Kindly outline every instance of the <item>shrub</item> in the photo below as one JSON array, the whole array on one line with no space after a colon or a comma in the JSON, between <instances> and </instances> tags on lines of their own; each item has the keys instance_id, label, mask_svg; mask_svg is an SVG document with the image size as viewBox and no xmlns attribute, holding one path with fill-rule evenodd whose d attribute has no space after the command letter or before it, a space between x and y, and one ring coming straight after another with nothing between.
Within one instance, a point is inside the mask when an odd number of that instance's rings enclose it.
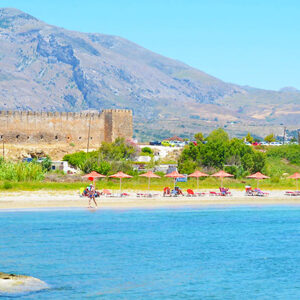
<instances>
[{"instance_id":1,"label":"shrub","mask_svg":"<svg viewBox=\"0 0 300 300\"><path fill-rule=\"evenodd\" d=\"M3 188L6 189L12 189L13 185L9 182L5 181L3 184Z\"/></svg>"},{"instance_id":2,"label":"shrub","mask_svg":"<svg viewBox=\"0 0 300 300\"><path fill-rule=\"evenodd\" d=\"M288 160L290 163L295 164L300 166L300 145L284 145L282 146L270 147L267 152L267 156L270 157L274 157Z\"/></svg>"},{"instance_id":3,"label":"shrub","mask_svg":"<svg viewBox=\"0 0 300 300\"><path fill-rule=\"evenodd\" d=\"M152 149L149 147L143 147L141 150L141 152L149 155L152 155L153 153Z\"/></svg>"},{"instance_id":4,"label":"shrub","mask_svg":"<svg viewBox=\"0 0 300 300\"><path fill-rule=\"evenodd\" d=\"M134 159L138 152L138 149L132 144L128 142L121 138L118 138L112 143L103 142L101 146L97 151L93 151L88 153L82 151L70 154L64 156L63 160L68 161L71 165L79 168L86 173L88 173L93 170L105 175L111 172L124 171L122 172L128 171L128 172L132 171L132 165L128 162L132 159Z\"/></svg>"}]
</instances>

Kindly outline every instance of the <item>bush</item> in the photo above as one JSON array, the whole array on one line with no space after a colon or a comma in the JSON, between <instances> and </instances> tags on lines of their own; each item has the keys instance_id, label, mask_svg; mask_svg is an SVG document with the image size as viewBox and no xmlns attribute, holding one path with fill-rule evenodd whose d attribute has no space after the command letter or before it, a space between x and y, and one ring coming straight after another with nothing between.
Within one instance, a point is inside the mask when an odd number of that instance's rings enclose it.
<instances>
[{"instance_id":1,"label":"bush","mask_svg":"<svg viewBox=\"0 0 300 300\"><path fill-rule=\"evenodd\" d=\"M7 181L3 183L3 188L6 189L12 189L13 185L9 182L8 183Z\"/></svg>"},{"instance_id":2,"label":"bush","mask_svg":"<svg viewBox=\"0 0 300 300\"><path fill-rule=\"evenodd\" d=\"M152 149L149 147L143 147L141 150L141 152L145 154L152 155L153 153Z\"/></svg>"},{"instance_id":3,"label":"bush","mask_svg":"<svg viewBox=\"0 0 300 300\"><path fill-rule=\"evenodd\" d=\"M71 165L79 168L86 173L88 173L92 171L96 171L102 174L106 175L119 171L128 172L132 172L132 165L128 162L132 159L134 159L138 152L138 149L133 145L121 138L118 138L112 143L103 142L101 146L98 150L87 153L83 151L78 152L70 154L64 156L63 160L68 161Z\"/></svg>"},{"instance_id":4,"label":"bush","mask_svg":"<svg viewBox=\"0 0 300 300\"><path fill-rule=\"evenodd\" d=\"M282 145L284 146L269 147L267 154L268 157L274 157L287 160L291 163L300 166L300 145Z\"/></svg>"}]
</instances>

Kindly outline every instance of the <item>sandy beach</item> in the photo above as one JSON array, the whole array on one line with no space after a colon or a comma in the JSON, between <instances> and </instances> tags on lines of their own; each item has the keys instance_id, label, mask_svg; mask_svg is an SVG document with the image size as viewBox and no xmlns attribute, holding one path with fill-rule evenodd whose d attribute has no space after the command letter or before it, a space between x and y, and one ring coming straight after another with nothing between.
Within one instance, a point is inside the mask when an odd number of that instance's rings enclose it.
<instances>
[{"instance_id":1,"label":"sandy beach","mask_svg":"<svg viewBox=\"0 0 300 300\"><path fill-rule=\"evenodd\" d=\"M99 208L115 209L146 208L180 207L187 206L213 206L217 205L224 206L249 205L300 205L300 197L285 196L283 191L269 191L270 195L266 197L253 197L245 196L243 191L232 191L232 196L225 197L217 196L189 197L162 197L162 195L152 198L138 198L134 192L130 192L130 196L126 197L103 197L97 198ZM33 192L9 192L0 194L0 210L40 208L86 208L88 205L88 199L85 197L80 197L78 192L72 191L55 192L47 191L37 191Z\"/></svg>"}]
</instances>

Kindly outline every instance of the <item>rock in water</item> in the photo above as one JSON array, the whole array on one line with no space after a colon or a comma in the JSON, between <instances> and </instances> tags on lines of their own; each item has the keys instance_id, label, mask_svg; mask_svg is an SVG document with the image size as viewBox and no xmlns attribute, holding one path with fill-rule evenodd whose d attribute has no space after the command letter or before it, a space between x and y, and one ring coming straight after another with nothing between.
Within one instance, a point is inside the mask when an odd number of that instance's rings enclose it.
<instances>
[{"instance_id":1,"label":"rock in water","mask_svg":"<svg viewBox=\"0 0 300 300\"><path fill-rule=\"evenodd\" d=\"M36 291L48 288L47 284L44 282L36 278L30 276L11 274L0 272L0 295L4 293L14 294L17 293L24 293L29 292Z\"/></svg>"}]
</instances>

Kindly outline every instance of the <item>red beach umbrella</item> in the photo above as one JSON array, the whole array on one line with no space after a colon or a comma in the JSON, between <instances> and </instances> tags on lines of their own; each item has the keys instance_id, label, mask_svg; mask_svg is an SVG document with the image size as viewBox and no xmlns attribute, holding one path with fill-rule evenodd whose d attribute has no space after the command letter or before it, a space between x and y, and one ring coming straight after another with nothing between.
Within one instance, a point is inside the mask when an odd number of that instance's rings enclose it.
<instances>
[{"instance_id":1,"label":"red beach umbrella","mask_svg":"<svg viewBox=\"0 0 300 300\"><path fill-rule=\"evenodd\" d=\"M228 173L222 170L216 173L211 175L211 176L216 177L222 178L221 179L221 187L223 187L223 178L226 177L233 177L234 175Z\"/></svg>"},{"instance_id":2,"label":"red beach umbrella","mask_svg":"<svg viewBox=\"0 0 300 300\"><path fill-rule=\"evenodd\" d=\"M209 176L208 174L201 172L197 170L196 171L189 175L188 176L188 177L192 177L197 178L197 189L199 192L199 177L205 177Z\"/></svg>"},{"instance_id":3,"label":"red beach umbrella","mask_svg":"<svg viewBox=\"0 0 300 300\"><path fill-rule=\"evenodd\" d=\"M150 179L153 178L162 178L151 171L149 171L145 173L138 176L143 177L147 177L148 179L148 190L150 190Z\"/></svg>"},{"instance_id":4,"label":"red beach umbrella","mask_svg":"<svg viewBox=\"0 0 300 300\"><path fill-rule=\"evenodd\" d=\"M291 178L296 180L296 188L298 192L298 180L300 177L300 173L296 173L298 172L295 173L287 178Z\"/></svg>"},{"instance_id":5,"label":"red beach umbrella","mask_svg":"<svg viewBox=\"0 0 300 300\"><path fill-rule=\"evenodd\" d=\"M95 179L96 178L104 178L107 176L97 173L96 171L92 171L92 172L83 176L84 178L88 178L88 180L93 181L93 185L95 182L94 183ZM94 186L95 188L95 185Z\"/></svg>"},{"instance_id":6,"label":"red beach umbrella","mask_svg":"<svg viewBox=\"0 0 300 300\"><path fill-rule=\"evenodd\" d=\"M115 178L119 178L120 180L120 194L122 194L121 191L122 183L122 179L125 178L132 178L132 176L131 176L120 171L121 172L117 172L117 173L110 176L108 177Z\"/></svg>"},{"instance_id":7,"label":"red beach umbrella","mask_svg":"<svg viewBox=\"0 0 300 300\"><path fill-rule=\"evenodd\" d=\"M176 178L184 178L186 177L182 174L178 173L178 171L174 171L170 173L165 175L165 177L174 178L174 188L176 184Z\"/></svg>"},{"instance_id":8,"label":"red beach umbrella","mask_svg":"<svg viewBox=\"0 0 300 300\"><path fill-rule=\"evenodd\" d=\"M257 173L250 175L246 177L249 178L257 179L257 189L259 185L259 180L261 179L265 179L270 178L270 177L263 174L259 172L255 172Z\"/></svg>"}]
</instances>

